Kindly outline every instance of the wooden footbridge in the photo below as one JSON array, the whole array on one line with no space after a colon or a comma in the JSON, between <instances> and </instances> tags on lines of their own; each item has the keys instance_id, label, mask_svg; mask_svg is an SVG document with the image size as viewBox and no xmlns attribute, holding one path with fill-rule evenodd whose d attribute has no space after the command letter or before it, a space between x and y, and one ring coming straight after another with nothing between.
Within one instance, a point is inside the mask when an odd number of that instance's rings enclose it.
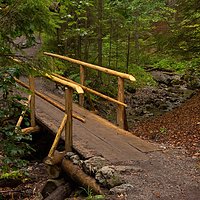
<instances>
[{"instance_id":1,"label":"wooden footbridge","mask_svg":"<svg viewBox=\"0 0 200 200\"><path fill-rule=\"evenodd\" d=\"M31 76L27 80L16 79L16 82L26 88L31 89L31 94L28 99L28 104L30 105L31 115L31 127L23 129L23 133L28 133L38 131L39 128L36 122L45 126L55 134L55 139L47 157L52 158L61 138L65 141L65 151L72 151L73 148L80 153L83 157L87 158L98 155L103 157L112 163L118 163L131 160L136 160L147 159L147 153L156 150L156 147L148 142L142 140L129 132L124 130L125 122L125 108L127 105L124 101L124 78L135 82L135 78L131 75L123 73L87 63L67 57L50 53L44 53L45 55L64 60L79 65L80 69L80 84L54 73L45 75L49 80L61 84L65 87L64 95L62 98L48 91L42 91L41 86L41 78L35 78ZM112 75L118 77L118 96L116 100L98 92L85 86L85 68L88 68ZM117 126L83 108L84 102L84 92L88 92L99 96L107 100L117 104ZM79 94L79 105L73 103L73 93L76 92ZM23 119L24 112L23 112L16 126L19 127Z\"/></svg>"}]
</instances>

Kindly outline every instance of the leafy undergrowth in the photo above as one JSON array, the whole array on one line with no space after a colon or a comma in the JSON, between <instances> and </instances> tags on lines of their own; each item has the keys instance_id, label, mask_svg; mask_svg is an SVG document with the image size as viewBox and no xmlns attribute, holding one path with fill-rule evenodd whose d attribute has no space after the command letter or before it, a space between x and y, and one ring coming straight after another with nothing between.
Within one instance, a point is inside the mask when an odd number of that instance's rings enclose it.
<instances>
[{"instance_id":1,"label":"leafy undergrowth","mask_svg":"<svg viewBox=\"0 0 200 200\"><path fill-rule=\"evenodd\" d=\"M133 127L132 131L142 138L150 139L162 143L166 143L171 144L177 147L185 147L190 155L198 157L200 156L200 145L199 147L200 141L200 91L197 91L195 96L194 96L179 107L158 117L152 118L145 121L140 122Z\"/></svg>"},{"instance_id":2,"label":"leafy undergrowth","mask_svg":"<svg viewBox=\"0 0 200 200\"><path fill-rule=\"evenodd\" d=\"M22 181L22 182L26 179L27 175L25 168L27 165L28 161L23 159L30 154L33 150L28 143L33 138L29 135L22 134L20 127L16 127L17 121L22 111L26 109L24 105L22 104L21 100L25 100L25 99L13 93L17 86L16 86L14 78L18 73L16 69L1 68L0 71L0 141L1 139L0 148L0 184L4 185L7 184L8 180L13 183L17 184ZM29 122L25 120L25 122Z\"/></svg>"}]
</instances>

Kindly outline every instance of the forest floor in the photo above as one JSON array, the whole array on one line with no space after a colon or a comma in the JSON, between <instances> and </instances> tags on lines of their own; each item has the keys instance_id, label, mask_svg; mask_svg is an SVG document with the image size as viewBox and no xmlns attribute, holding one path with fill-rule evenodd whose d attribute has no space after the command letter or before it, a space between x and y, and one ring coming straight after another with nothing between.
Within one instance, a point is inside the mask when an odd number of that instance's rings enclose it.
<instances>
[{"instance_id":1,"label":"forest floor","mask_svg":"<svg viewBox=\"0 0 200 200\"><path fill-rule=\"evenodd\" d=\"M144 139L148 139L152 140L156 142L168 144L177 147L185 148L190 155L196 157L200 157L200 91L196 91L196 95L195 95L190 99L185 102L180 106L170 111L163 114L163 115L144 120L136 124L132 129L134 133Z\"/></svg>"}]
</instances>

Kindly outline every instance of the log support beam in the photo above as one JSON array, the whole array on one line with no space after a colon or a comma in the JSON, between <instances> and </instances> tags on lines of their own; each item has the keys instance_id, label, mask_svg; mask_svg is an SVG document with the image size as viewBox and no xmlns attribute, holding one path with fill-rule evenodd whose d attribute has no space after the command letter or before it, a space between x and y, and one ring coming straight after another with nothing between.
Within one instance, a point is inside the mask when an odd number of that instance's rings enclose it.
<instances>
[{"instance_id":1,"label":"log support beam","mask_svg":"<svg viewBox=\"0 0 200 200\"><path fill-rule=\"evenodd\" d=\"M48 156L50 159L53 155L56 149L58 144L63 130L66 124L68 117L68 116L66 113L65 115L58 130L52 146L49 152Z\"/></svg>"},{"instance_id":2,"label":"log support beam","mask_svg":"<svg viewBox=\"0 0 200 200\"><path fill-rule=\"evenodd\" d=\"M30 75L29 78L29 85L31 92L31 99L30 103L31 117L31 127L35 127L36 126L35 113L35 88L34 77Z\"/></svg>"},{"instance_id":3,"label":"log support beam","mask_svg":"<svg viewBox=\"0 0 200 200\"><path fill-rule=\"evenodd\" d=\"M85 84L85 69L81 64L80 67L80 82L81 86L84 86ZM84 105L84 94L79 94L79 105L83 107Z\"/></svg>"},{"instance_id":4,"label":"log support beam","mask_svg":"<svg viewBox=\"0 0 200 200\"><path fill-rule=\"evenodd\" d=\"M65 88L65 112L68 117L65 127L65 151L67 152L72 151L72 147L73 143L72 138L72 109L73 93L73 89L71 88Z\"/></svg>"},{"instance_id":5,"label":"log support beam","mask_svg":"<svg viewBox=\"0 0 200 200\"><path fill-rule=\"evenodd\" d=\"M117 114L117 124L118 124L120 128L124 129L125 127L125 107L123 105L119 105L118 103ZM120 77L118 77L118 101L125 103L124 102L125 98L124 95L124 79Z\"/></svg>"},{"instance_id":6,"label":"log support beam","mask_svg":"<svg viewBox=\"0 0 200 200\"><path fill-rule=\"evenodd\" d=\"M40 127L38 126L34 126L36 127L30 127L22 129L22 133L25 134L29 134L33 133L38 132L40 131Z\"/></svg>"}]
</instances>

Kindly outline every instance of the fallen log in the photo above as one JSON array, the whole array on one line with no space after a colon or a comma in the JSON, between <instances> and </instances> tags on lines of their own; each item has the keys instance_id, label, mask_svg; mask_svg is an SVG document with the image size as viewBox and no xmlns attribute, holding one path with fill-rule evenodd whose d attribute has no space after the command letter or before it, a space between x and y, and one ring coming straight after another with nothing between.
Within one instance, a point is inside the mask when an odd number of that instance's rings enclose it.
<instances>
[{"instance_id":1,"label":"fallen log","mask_svg":"<svg viewBox=\"0 0 200 200\"><path fill-rule=\"evenodd\" d=\"M97 184L95 179L91 177L84 173L80 167L76 165L73 164L70 160L64 159L62 161L62 168L67 175L75 182L82 186L86 189L91 189L94 193L99 194L103 194L103 193L99 185Z\"/></svg>"},{"instance_id":2,"label":"fallen log","mask_svg":"<svg viewBox=\"0 0 200 200\"><path fill-rule=\"evenodd\" d=\"M63 200L70 196L71 192L72 192L72 188L70 184L68 183L65 184L60 186L55 189L49 196L44 199L45 200Z\"/></svg>"},{"instance_id":3,"label":"fallen log","mask_svg":"<svg viewBox=\"0 0 200 200\"><path fill-rule=\"evenodd\" d=\"M48 165L61 165L63 159L65 154L67 153L64 151L60 152L56 150L55 150L51 158L50 157L46 157L44 160L44 163Z\"/></svg>"},{"instance_id":4,"label":"fallen log","mask_svg":"<svg viewBox=\"0 0 200 200\"><path fill-rule=\"evenodd\" d=\"M46 165L47 163L47 172L49 176L49 178L56 179L54 178L59 178L60 175L62 170L61 171L61 167L60 167L65 154L65 151L61 152L60 152L56 150L55 150L52 157L48 157L48 155L43 161Z\"/></svg>"},{"instance_id":5,"label":"fallen log","mask_svg":"<svg viewBox=\"0 0 200 200\"><path fill-rule=\"evenodd\" d=\"M62 173L61 167L57 165L47 165L47 171L49 178L54 179L56 179L60 177L61 175L61 171Z\"/></svg>"},{"instance_id":6,"label":"fallen log","mask_svg":"<svg viewBox=\"0 0 200 200\"><path fill-rule=\"evenodd\" d=\"M44 186L43 187L41 191L41 193L44 199L45 198L49 196L49 194L50 194L60 186L65 184L65 183L64 179L55 179L57 180L52 179L48 179Z\"/></svg>"}]
</instances>

